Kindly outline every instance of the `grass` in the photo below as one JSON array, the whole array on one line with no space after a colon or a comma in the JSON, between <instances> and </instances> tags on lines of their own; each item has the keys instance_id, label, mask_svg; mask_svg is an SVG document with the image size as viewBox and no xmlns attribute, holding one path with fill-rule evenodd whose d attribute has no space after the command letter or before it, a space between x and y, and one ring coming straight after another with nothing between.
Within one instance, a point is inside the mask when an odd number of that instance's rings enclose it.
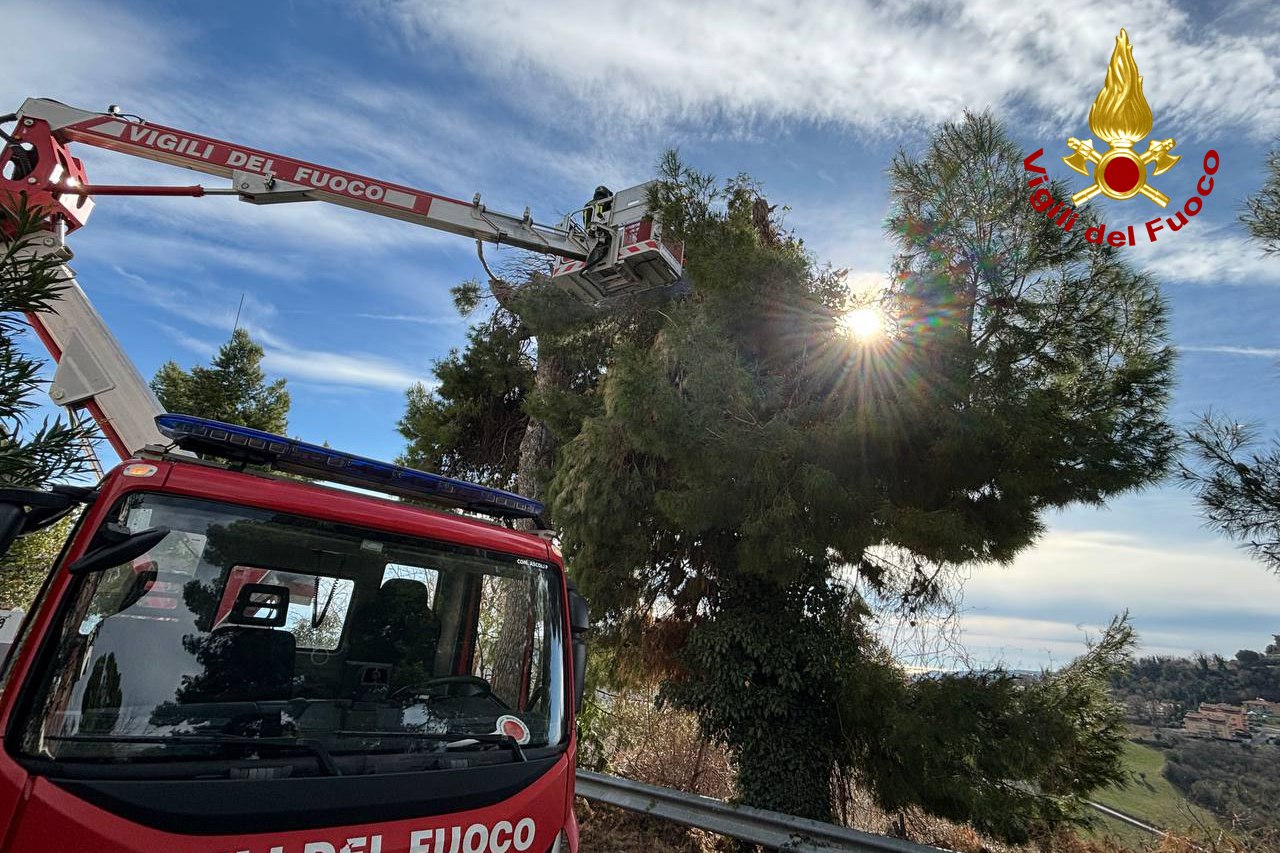
<instances>
[{"instance_id":1,"label":"grass","mask_svg":"<svg viewBox=\"0 0 1280 853\"><path fill-rule=\"evenodd\" d=\"M1180 831L1199 822L1208 827L1216 826L1216 822L1208 812L1188 802L1183 795L1164 778L1161 772L1165 763L1164 752L1147 746L1129 742L1125 746L1124 763L1133 780L1126 788L1109 788L1095 792L1091 799L1161 829ZM1135 845L1140 842L1152 840L1152 835L1096 813L1098 820L1096 834L1112 836L1128 844Z\"/></svg>"}]
</instances>

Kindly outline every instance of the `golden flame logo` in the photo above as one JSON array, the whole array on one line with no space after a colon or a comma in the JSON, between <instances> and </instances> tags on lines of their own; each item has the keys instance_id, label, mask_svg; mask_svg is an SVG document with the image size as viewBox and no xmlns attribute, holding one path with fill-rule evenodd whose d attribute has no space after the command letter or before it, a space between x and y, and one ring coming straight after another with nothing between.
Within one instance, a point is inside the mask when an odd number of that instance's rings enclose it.
<instances>
[{"instance_id":1,"label":"golden flame logo","mask_svg":"<svg viewBox=\"0 0 1280 853\"><path fill-rule=\"evenodd\" d=\"M1094 151L1092 138L1082 141L1073 137L1066 140L1073 154L1063 158L1066 164L1081 174L1089 175L1087 164L1092 163L1094 183L1071 197L1077 207L1099 193L1120 201L1142 194L1163 208L1168 202L1168 196L1147 185L1147 167L1154 164L1154 175L1159 175L1171 168L1181 158L1170 153L1176 144L1174 139L1149 141L1147 151L1140 155L1133 153L1133 146L1151 133L1154 117L1143 93L1143 80L1133 56L1133 46L1123 28L1116 41L1103 86L1090 109L1089 125L1093 133L1109 145L1105 153Z\"/></svg>"},{"instance_id":2,"label":"golden flame logo","mask_svg":"<svg viewBox=\"0 0 1280 853\"><path fill-rule=\"evenodd\" d=\"M1090 110L1089 125L1095 135L1107 141L1111 147L1131 147L1151 132L1153 121L1152 113L1143 93L1143 81L1133 57L1133 48L1126 31L1122 29L1117 39L1104 84Z\"/></svg>"}]
</instances>

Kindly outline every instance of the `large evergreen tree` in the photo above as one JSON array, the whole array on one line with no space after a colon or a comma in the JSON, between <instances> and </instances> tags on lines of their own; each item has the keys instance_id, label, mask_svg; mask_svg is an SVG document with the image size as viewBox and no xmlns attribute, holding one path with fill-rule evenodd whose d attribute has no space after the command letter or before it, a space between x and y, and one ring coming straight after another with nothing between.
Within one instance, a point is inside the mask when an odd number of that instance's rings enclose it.
<instances>
[{"instance_id":1,"label":"large evergreen tree","mask_svg":"<svg viewBox=\"0 0 1280 853\"><path fill-rule=\"evenodd\" d=\"M166 411L195 415L278 434L286 432L290 397L283 378L268 383L261 367L264 351L244 329L237 328L229 341L220 348L209 367L194 366L188 372L171 360L162 365L151 382L151 386Z\"/></svg>"},{"instance_id":2,"label":"large evergreen tree","mask_svg":"<svg viewBox=\"0 0 1280 853\"><path fill-rule=\"evenodd\" d=\"M571 310L561 296L534 279L507 302L536 341L537 381L531 390L503 326L481 327L464 352L447 360L432 410L429 452L445 460L456 447L511 474L510 459L492 455L451 427L482 411L492 425L517 414L471 404L473 389L501 388L503 399L522 399L527 435L542 423L559 447L547 496L574 574L591 598L597 645L608 644L619 667L667 674L665 700L697 712L704 731L729 745L737 761L741 796L749 803L820 818L830 816L830 781L838 768L869 783L893 809L914 803L1014 835L1065 813L1028 795L1004 824L991 815L1015 801L979 795L1002 773L1018 769L1031 784L1053 775L1055 799L1112 777L1114 734L1111 715L1072 711L1097 706L1097 680L1055 682L1070 700L1037 705L1056 727L1040 761L982 758L983 773L966 782L962 772L980 738L935 760L964 791L944 810L939 787L892 786L893 762L866 750L867 738L902 736L887 747L907 761L907 726L875 730L851 710L856 701L886 711L912 688L865 629L866 610L846 581L849 574L908 607L940 595L946 567L977 560L1006 560L1036 540L1045 508L1106 499L1162 474L1174 440L1163 415L1172 357L1165 343L1163 305L1152 281L1128 269L1117 252L1081 240L1088 213L1069 235L1027 206L1021 154L988 116L943 127L923 155L895 159L893 232L902 250L886 303L898 316L899 334L877 343L858 345L843 330L849 295L839 274L815 264L800 241L782 229L755 184L741 176L721 185L667 157L655 201L669 230L685 241L694 297L665 305L629 304L599 314ZM947 695L983 696L992 710L983 718L964 703L953 712L998 751L1002 717L1024 713L1005 680L980 678L919 699L945 705ZM915 715L926 739L948 735L925 714ZM505 357L493 360L486 327ZM861 737L838 735L857 719ZM862 682L884 688L859 695Z\"/></svg>"},{"instance_id":3,"label":"large evergreen tree","mask_svg":"<svg viewBox=\"0 0 1280 853\"><path fill-rule=\"evenodd\" d=\"M841 330L846 301L840 281L815 266L798 241L756 223L758 190L741 178L721 189L669 160L656 201L665 222L685 240L694 298L663 308L660 319L617 345L592 412L562 454L551 494L571 564L609 624L649 624L660 610L635 619L636 602L660 605L661 622L685 625L685 672L666 689L669 700L697 712L709 732L730 746L738 762L740 795L749 803L819 818L829 817L829 787L840 749L832 744L858 619L840 606L842 572L853 566L867 583L907 597L936 595L937 567L980 561L1006 561L1035 541L1046 509L1103 500L1157 479L1168 465L1175 437L1163 418L1173 359L1165 338L1164 304L1153 281L1128 267L1118 252L1085 242L1086 211L1075 231L1064 232L1028 206L1022 154L990 116L972 116L941 128L921 156L902 153L893 162L891 228L900 250L889 296L901 332L879 346L855 346ZM878 557L882 546L893 546L909 558L892 566Z\"/></svg>"},{"instance_id":4,"label":"large evergreen tree","mask_svg":"<svg viewBox=\"0 0 1280 853\"><path fill-rule=\"evenodd\" d=\"M406 411L397 428L408 443L399 462L412 467L505 488L512 488L519 466L520 446L529 422L523 404L535 381L531 334L512 312L500 306L469 330L465 349L455 350L435 365L436 388L428 390L421 382L408 389ZM458 289L458 308L468 314L476 307L477 285L469 284Z\"/></svg>"}]
</instances>

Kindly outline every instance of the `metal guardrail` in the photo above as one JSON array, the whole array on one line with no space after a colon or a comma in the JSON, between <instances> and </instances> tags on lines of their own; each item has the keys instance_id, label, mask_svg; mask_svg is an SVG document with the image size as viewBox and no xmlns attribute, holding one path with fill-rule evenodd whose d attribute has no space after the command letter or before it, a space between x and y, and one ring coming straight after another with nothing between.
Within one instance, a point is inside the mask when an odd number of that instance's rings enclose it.
<instances>
[{"instance_id":1,"label":"metal guardrail","mask_svg":"<svg viewBox=\"0 0 1280 853\"><path fill-rule=\"evenodd\" d=\"M852 853L940 853L937 848L798 817L741 805L730 804L720 800L579 769L577 773L576 792L587 799L650 815L762 846L768 849L804 853L832 853L837 850Z\"/></svg>"},{"instance_id":2,"label":"metal guardrail","mask_svg":"<svg viewBox=\"0 0 1280 853\"><path fill-rule=\"evenodd\" d=\"M1102 814L1136 828L1157 836L1163 836L1169 834L1164 830L1157 828L1115 809L1093 801L1085 801L1087 805Z\"/></svg>"}]
</instances>

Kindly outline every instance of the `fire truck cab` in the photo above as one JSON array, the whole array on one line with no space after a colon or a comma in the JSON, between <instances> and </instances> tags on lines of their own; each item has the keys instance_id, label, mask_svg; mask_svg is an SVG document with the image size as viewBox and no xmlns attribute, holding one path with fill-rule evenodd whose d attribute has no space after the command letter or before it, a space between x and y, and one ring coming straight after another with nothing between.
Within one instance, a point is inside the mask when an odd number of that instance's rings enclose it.
<instances>
[{"instance_id":1,"label":"fire truck cab","mask_svg":"<svg viewBox=\"0 0 1280 853\"><path fill-rule=\"evenodd\" d=\"M185 416L162 415L156 426L174 445L147 448L109 472L96 487L0 491L0 547L80 506L82 513L5 663L0 712L5 747L0 752L0 850L114 853L545 853L578 849L573 809L574 724L585 660L586 604L566 581L559 552L545 536L509 527L515 518L537 518L543 507L527 498L251 430ZM462 513L425 508L421 502L441 504Z\"/></svg>"}]
</instances>

